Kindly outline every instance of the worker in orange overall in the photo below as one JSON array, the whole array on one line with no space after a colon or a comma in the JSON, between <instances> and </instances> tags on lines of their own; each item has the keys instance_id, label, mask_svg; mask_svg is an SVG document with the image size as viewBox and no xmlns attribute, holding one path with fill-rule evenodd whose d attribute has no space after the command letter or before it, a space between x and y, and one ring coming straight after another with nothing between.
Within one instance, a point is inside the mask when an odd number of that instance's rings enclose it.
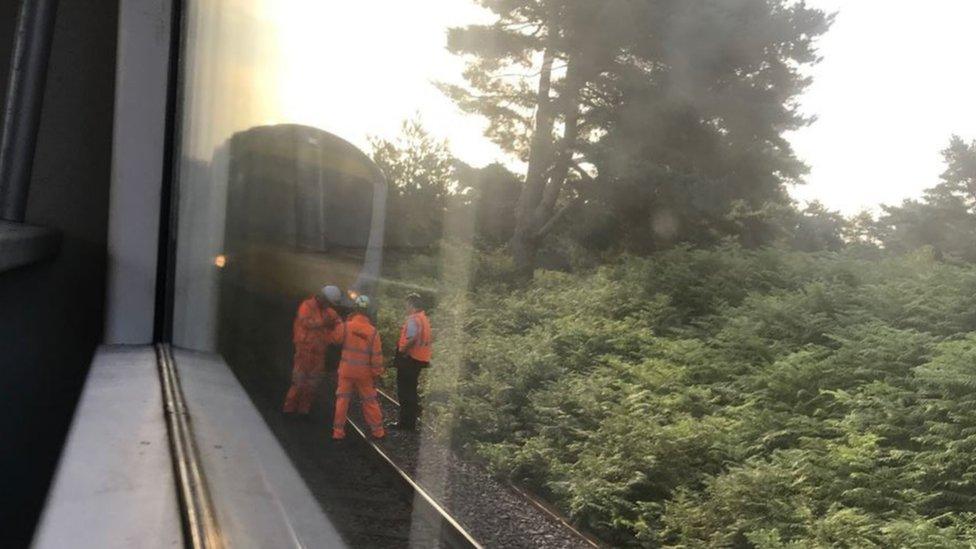
<instances>
[{"instance_id":1,"label":"worker in orange overall","mask_svg":"<svg viewBox=\"0 0 976 549\"><path fill-rule=\"evenodd\" d=\"M382 415L373 381L384 372L382 360L381 341L378 330L373 326L366 313L369 307L369 298L363 294L356 298L354 311L333 333L333 342L342 342L342 350L338 374L339 375L332 438L338 440L345 438L346 421L349 404L354 394L358 392L364 418L374 438L383 438L385 434Z\"/></svg>"},{"instance_id":2,"label":"worker in orange overall","mask_svg":"<svg viewBox=\"0 0 976 549\"><path fill-rule=\"evenodd\" d=\"M395 429L411 431L415 429L421 408L419 403L418 390L419 377L422 370L429 367L432 354L432 337L430 324L425 312L421 295L412 292L406 298L406 308L407 318L401 330L394 365L397 370L397 392L400 403L400 417Z\"/></svg>"},{"instance_id":3,"label":"worker in orange overall","mask_svg":"<svg viewBox=\"0 0 976 549\"><path fill-rule=\"evenodd\" d=\"M298 414L307 418L317 392L326 374L326 353L334 332L343 324L335 308L342 296L341 290L335 286L326 286L317 294L308 298L301 303L293 323L293 334L294 354L291 386L284 401L283 410L286 414Z\"/></svg>"}]
</instances>

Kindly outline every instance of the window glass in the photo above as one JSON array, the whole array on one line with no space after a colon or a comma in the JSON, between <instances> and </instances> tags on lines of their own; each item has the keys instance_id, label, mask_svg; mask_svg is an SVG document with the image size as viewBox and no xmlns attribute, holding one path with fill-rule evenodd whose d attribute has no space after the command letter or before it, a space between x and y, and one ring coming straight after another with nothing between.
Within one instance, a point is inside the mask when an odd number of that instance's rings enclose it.
<instances>
[{"instance_id":1,"label":"window glass","mask_svg":"<svg viewBox=\"0 0 976 549\"><path fill-rule=\"evenodd\" d=\"M794 0L428 0L424 1L192 0L187 2L182 78L174 344L223 356L327 508L329 477L316 452L335 456L335 402L344 398L367 431L387 430L383 443L395 457L406 451L420 479L448 501L471 499L491 514L493 492L459 484L457 460L545 502L584 532L612 546L961 546L976 543L976 466L972 461L976 341L976 120L966 25L976 14L968 3L936 0L922 9L878 1ZM381 400L382 420L359 406L373 397L341 381L356 361L379 376L369 381L406 407ZM378 350L349 342L358 310L378 335ZM300 387L311 387L308 428L291 421L305 412ZM409 429L419 413L420 431L393 431L394 421ZM511 522L500 529L530 535ZM325 285L340 292L330 305Z\"/></svg>"}]
</instances>

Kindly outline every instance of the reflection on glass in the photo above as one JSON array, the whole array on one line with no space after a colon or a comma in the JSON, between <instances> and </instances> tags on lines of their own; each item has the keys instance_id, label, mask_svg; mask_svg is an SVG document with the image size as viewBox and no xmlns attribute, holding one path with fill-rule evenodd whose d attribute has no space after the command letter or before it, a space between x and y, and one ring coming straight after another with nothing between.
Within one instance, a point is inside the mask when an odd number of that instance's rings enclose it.
<instances>
[{"instance_id":1,"label":"reflection on glass","mask_svg":"<svg viewBox=\"0 0 976 549\"><path fill-rule=\"evenodd\" d=\"M356 451L329 443L331 398L323 387L307 424L279 413L297 351L291 335L299 304L330 283L343 289L342 315L365 293L388 370L378 385L393 396L409 393L404 358L418 312L405 298L417 293L431 321L433 359L418 370L423 429L393 432L379 445L490 546L587 546L587 541L532 503L542 499L576 527L612 546L968 546L976 542L976 468L972 461L976 341L976 110L956 95L973 87L971 71L932 69L967 66L965 28L976 9L947 1L922 10L865 2L850 6L829 0L650 1L431 0L427 2L275 0L198 0L187 2L174 343L221 354L241 380L322 504L353 545L369 546L380 531L402 545L427 546L433 535L419 506L408 506L399 526L363 535L330 499L337 482L361 482L345 460ZM397 420L397 406L381 397L388 427ZM904 41L926 28L925 40Z\"/></svg>"}]
</instances>

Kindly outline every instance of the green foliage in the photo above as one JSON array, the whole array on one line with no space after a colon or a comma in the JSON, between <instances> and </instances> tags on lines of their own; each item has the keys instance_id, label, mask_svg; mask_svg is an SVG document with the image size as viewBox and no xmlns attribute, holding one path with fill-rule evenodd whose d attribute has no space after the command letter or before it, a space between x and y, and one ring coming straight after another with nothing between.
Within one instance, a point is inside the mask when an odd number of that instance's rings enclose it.
<instances>
[{"instance_id":1,"label":"green foliage","mask_svg":"<svg viewBox=\"0 0 976 549\"><path fill-rule=\"evenodd\" d=\"M884 213L874 227L875 236L889 249L902 252L929 246L941 257L971 262L976 261L976 141L968 143L958 136L953 136L948 147L942 152L946 167L939 184L927 190L922 200L905 200L901 206L883 206Z\"/></svg>"},{"instance_id":2,"label":"green foliage","mask_svg":"<svg viewBox=\"0 0 976 549\"><path fill-rule=\"evenodd\" d=\"M422 280L449 280L454 256L476 274L459 287L436 286L440 299L432 315L437 341L435 364L425 382L431 417L462 450L485 461L497 474L519 480L550 499L576 521L617 546L732 547L966 547L976 543L976 283L976 268L945 264L924 253L867 260L858 251L806 253L771 249L749 250L731 245L712 250L674 249L642 258L623 256L600 267L568 273L538 270L530 286L506 284L503 255L483 257L469 248L446 246L438 257L399 262L390 273Z\"/></svg>"},{"instance_id":3,"label":"green foliage","mask_svg":"<svg viewBox=\"0 0 976 549\"><path fill-rule=\"evenodd\" d=\"M394 140L370 138L374 160L386 176L389 190L387 205L387 222L385 238L387 245L401 247L432 246L442 237L442 224L450 195L456 186L454 159L449 150L446 142L438 141L429 135L418 120L402 122L401 135Z\"/></svg>"},{"instance_id":4,"label":"green foliage","mask_svg":"<svg viewBox=\"0 0 976 549\"><path fill-rule=\"evenodd\" d=\"M463 204L471 210L475 219L476 234L480 244L487 247L498 247L509 241L514 233L516 204L522 187L520 180L504 166L496 163L480 169L463 166L459 173L460 185L464 191Z\"/></svg>"},{"instance_id":5,"label":"green foliage","mask_svg":"<svg viewBox=\"0 0 976 549\"><path fill-rule=\"evenodd\" d=\"M803 70L818 61L814 42L830 27L831 17L802 3L783 0L637 0L600 2L573 0L478 0L494 18L488 23L450 29L447 48L465 60L464 84L441 84L442 90L464 111L485 118L487 137L526 165L512 240L512 253L522 273L530 275L540 243L557 225L575 217L586 225L583 236L591 246L624 245L633 253L660 250L680 242L713 243L730 233L749 245L769 244L777 231L772 222L792 209L784 184L797 182L806 170L783 135L806 124L794 101L810 82Z\"/></svg>"}]
</instances>

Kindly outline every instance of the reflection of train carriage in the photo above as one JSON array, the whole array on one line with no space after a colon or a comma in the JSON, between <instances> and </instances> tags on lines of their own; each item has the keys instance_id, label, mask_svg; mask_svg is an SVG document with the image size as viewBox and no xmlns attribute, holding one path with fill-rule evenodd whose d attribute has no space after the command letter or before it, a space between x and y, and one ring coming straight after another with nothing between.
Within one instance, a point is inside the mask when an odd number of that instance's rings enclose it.
<instances>
[{"instance_id":1,"label":"reflection of train carriage","mask_svg":"<svg viewBox=\"0 0 976 549\"><path fill-rule=\"evenodd\" d=\"M275 246L321 251L336 247L365 250L370 236L374 188L383 179L378 169L365 155L349 143L323 131L299 125L280 125L255 128L236 134L230 143L230 178L228 200L227 239L237 239L240 244L260 243Z\"/></svg>"},{"instance_id":2,"label":"reflection of train carriage","mask_svg":"<svg viewBox=\"0 0 976 549\"><path fill-rule=\"evenodd\" d=\"M346 141L320 130L299 125L281 125L254 128L234 135L229 145L224 266L220 272L217 347L237 374L252 387L277 390L289 377L290 365L281 358L290 356L290 325L298 302L328 283L358 291L371 291L380 270L386 188L382 174L367 156Z\"/></svg>"}]
</instances>

